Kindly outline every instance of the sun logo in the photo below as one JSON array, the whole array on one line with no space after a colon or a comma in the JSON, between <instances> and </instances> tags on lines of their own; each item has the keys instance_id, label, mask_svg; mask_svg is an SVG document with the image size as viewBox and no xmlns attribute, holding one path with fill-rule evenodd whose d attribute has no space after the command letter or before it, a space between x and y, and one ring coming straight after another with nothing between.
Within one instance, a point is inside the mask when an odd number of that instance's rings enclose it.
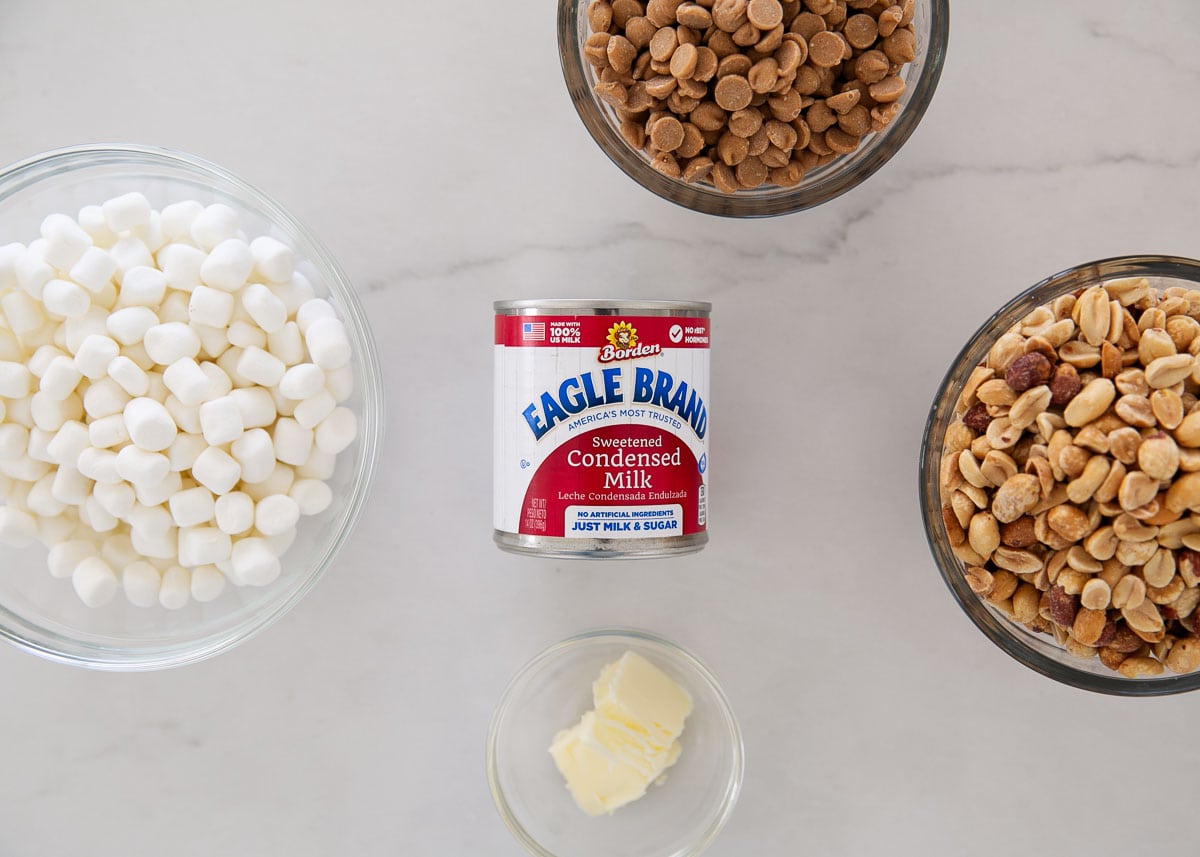
<instances>
[{"instance_id":1,"label":"sun logo","mask_svg":"<svg viewBox=\"0 0 1200 857\"><path fill-rule=\"evenodd\" d=\"M618 322L608 331L607 340L617 351L626 351L636 348L638 339L636 329L631 325L625 322Z\"/></svg>"}]
</instances>

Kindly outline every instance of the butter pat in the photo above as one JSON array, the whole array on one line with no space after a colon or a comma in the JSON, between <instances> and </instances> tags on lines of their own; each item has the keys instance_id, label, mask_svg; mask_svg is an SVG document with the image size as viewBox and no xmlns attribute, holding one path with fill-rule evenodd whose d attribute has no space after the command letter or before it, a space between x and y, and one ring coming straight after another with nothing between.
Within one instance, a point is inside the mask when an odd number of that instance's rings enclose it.
<instances>
[{"instance_id":1,"label":"butter pat","mask_svg":"<svg viewBox=\"0 0 1200 857\"><path fill-rule=\"evenodd\" d=\"M594 710L585 714L578 725L557 734L549 750L577 805L590 816L609 814L642 796L681 755L679 740L693 704L688 692L643 657L631 651L605 667L593 685Z\"/></svg>"}]
</instances>

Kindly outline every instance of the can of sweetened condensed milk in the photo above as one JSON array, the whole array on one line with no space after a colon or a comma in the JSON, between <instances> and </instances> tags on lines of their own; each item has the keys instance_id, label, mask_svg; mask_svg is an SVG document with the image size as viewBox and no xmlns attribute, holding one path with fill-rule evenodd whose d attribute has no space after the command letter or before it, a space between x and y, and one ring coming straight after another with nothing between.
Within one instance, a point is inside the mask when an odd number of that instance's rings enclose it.
<instances>
[{"instance_id":1,"label":"can of sweetened condensed milk","mask_svg":"<svg viewBox=\"0 0 1200 857\"><path fill-rule=\"evenodd\" d=\"M553 557L606 558L660 557L698 551L707 543L708 465L711 304L703 302L572 300L520 300L495 303L495 408L494 513L495 541L506 551Z\"/></svg>"}]
</instances>

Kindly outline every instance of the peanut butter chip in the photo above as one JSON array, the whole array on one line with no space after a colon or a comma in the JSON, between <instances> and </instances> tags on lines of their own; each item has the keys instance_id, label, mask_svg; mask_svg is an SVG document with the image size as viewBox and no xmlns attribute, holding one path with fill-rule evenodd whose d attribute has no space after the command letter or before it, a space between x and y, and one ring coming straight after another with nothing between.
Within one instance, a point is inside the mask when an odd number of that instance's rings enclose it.
<instances>
[{"instance_id":1,"label":"peanut butter chip","mask_svg":"<svg viewBox=\"0 0 1200 857\"><path fill-rule=\"evenodd\" d=\"M815 66L822 68L830 68L843 61L844 43L837 34L825 31L815 34L809 41L809 61Z\"/></svg>"},{"instance_id":2,"label":"peanut butter chip","mask_svg":"<svg viewBox=\"0 0 1200 857\"><path fill-rule=\"evenodd\" d=\"M665 27L660 29L655 33L650 42L650 52L652 59L661 62L669 61L678 44L678 38L676 30L670 27Z\"/></svg>"},{"instance_id":3,"label":"peanut butter chip","mask_svg":"<svg viewBox=\"0 0 1200 857\"><path fill-rule=\"evenodd\" d=\"M729 118L729 130L739 137L748 138L758 131L763 123L762 115L757 109L747 108L734 112Z\"/></svg>"},{"instance_id":4,"label":"peanut butter chip","mask_svg":"<svg viewBox=\"0 0 1200 857\"><path fill-rule=\"evenodd\" d=\"M817 33L827 30L827 25L823 18L810 12L804 12L794 18L789 28L790 32L799 35L808 42Z\"/></svg>"},{"instance_id":5,"label":"peanut butter chip","mask_svg":"<svg viewBox=\"0 0 1200 857\"><path fill-rule=\"evenodd\" d=\"M877 83L871 85L868 90L871 97L876 101L881 103L894 102L902 96L906 87L904 80L897 76L891 76Z\"/></svg>"},{"instance_id":6,"label":"peanut butter chip","mask_svg":"<svg viewBox=\"0 0 1200 857\"><path fill-rule=\"evenodd\" d=\"M693 29L702 31L708 29L713 23L712 15L707 8L695 3L684 3L676 10L676 19L679 24Z\"/></svg>"},{"instance_id":7,"label":"peanut butter chip","mask_svg":"<svg viewBox=\"0 0 1200 857\"><path fill-rule=\"evenodd\" d=\"M836 5L835 0L805 0L804 5L813 13L820 16L824 16L833 11Z\"/></svg>"},{"instance_id":8,"label":"peanut butter chip","mask_svg":"<svg viewBox=\"0 0 1200 857\"><path fill-rule=\"evenodd\" d=\"M612 7L612 23L622 29L630 18L643 15L644 9L641 4L635 0L613 0Z\"/></svg>"},{"instance_id":9,"label":"peanut butter chip","mask_svg":"<svg viewBox=\"0 0 1200 857\"><path fill-rule=\"evenodd\" d=\"M875 18L868 14L858 14L848 18L842 31L851 46L856 49L863 50L871 47L875 42L878 36L878 30Z\"/></svg>"},{"instance_id":10,"label":"peanut butter chip","mask_svg":"<svg viewBox=\"0 0 1200 857\"><path fill-rule=\"evenodd\" d=\"M856 150L860 143L859 138L848 134L839 128L834 127L828 129L825 134L826 143L830 149L839 154L848 154Z\"/></svg>"},{"instance_id":11,"label":"peanut butter chip","mask_svg":"<svg viewBox=\"0 0 1200 857\"><path fill-rule=\"evenodd\" d=\"M712 15L714 24L722 30L728 33L733 33L747 21L747 0L715 0L712 7Z\"/></svg>"},{"instance_id":12,"label":"peanut butter chip","mask_svg":"<svg viewBox=\"0 0 1200 857\"><path fill-rule=\"evenodd\" d=\"M735 174L739 184L744 188L751 189L759 187L766 181L768 174L768 169L758 157L748 157L736 167Z\"/></svg>"},{"instance_id":13,"label":"peanut butter chip","mask_svg":"<svg viewBox=\"0 0 1200 857\"><path fill-rule=\"evenodd\" d=\"M852 89L826 99L826 104L838 114L841 115L846 113L858 104L860 97L860 91Z\"/></svg>"},{"instance_id":14,"label":"peanut butter chip","mask_svg":"<svg viewBox=\"0 0 1200 857\"><path fill-rule=\"evenodd\" d=\"M720 79L715 88L714 95L717 104L725 110L734 111L747 107L753 98L753 90L745 77L731 74Z\"/></svg>"},{"instance_id":15,"label":"peanut butter chip","mask_svg":"<svg viewBox=\"0 0 1200 857\"><path fill-rule=\"evenodd\" d=\"M698 61L698 50L693 44L685 44L677 48L670 61L671 74L676 78L687 79L692 77L696 69Z\"/></svg>"},{"instance_id":16,"label":"peanut butter chip","mask_svg":"<svg viewBox=\"0 0 1200 857\"><path fill-rule=\"evenodd\" d=\"M779 78L778 62L772 57L768 57L753 65L747 77L753 91L760 94L771 92L777 85Z\"/></svg>"},{"instance_id":17,"label":"peanut butter chip","mask_svg":"<svg viewBox=\"0 0 1200 857\"><path fill-rule=\"evenodd\" d=\"M717 145L717 152L721 162L731 167L740 164L749 154L749 144L747 140L727 131L720 139Z\"/></svg>"},{"instance_id":18,"label":"peanut butter chip","mask_svg":"<svg viewBox=\"0 0 1200 857\"><path fill-rule=\"evenodd\" d=\"M771 30L783 21L783 8L778 0L750 0L747 6L747 15L750 23L761 30Z\"/></svg>"},{"instance_id":19,"label":"peanut butter chip","mask_svg":"<svg viewBox=\"0 0 1200 857\"><path fill-rule=\"evenodd\" d=\"M650 139L653 146L661 152L674 152L683 143L685 135L683 124L676 118L668 116L663 118L656 122L650 131Z\"/></svg>"}]
</instances>

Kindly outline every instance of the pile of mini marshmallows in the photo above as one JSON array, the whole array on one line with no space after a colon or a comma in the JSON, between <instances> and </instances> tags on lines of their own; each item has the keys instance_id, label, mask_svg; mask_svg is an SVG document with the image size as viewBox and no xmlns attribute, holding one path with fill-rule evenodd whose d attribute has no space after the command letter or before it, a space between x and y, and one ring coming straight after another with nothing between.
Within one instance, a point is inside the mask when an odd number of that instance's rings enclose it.
<instances>
[{"instance_id":1,"label":"pile of mini marshmallows","mask_svg":"<svg viewBox=\"0 0 1200 857\"><path fill-rule=\"evenodd\" d=\"M45 218L38 241L0 247L0 544L21 548L40 540L49 550L48 566L54 577L69 578L84 604L101 607L122 590L131 604L172 608L217 598L227 584L265 587L277 578L301 516L319 514L330 506L336 455L351 445L358 431L354 413L341 405L352 393L351 343L333 307L295 270L293 249L266 235L247 242L233 208L185 200L156 211L141 193L130 193L81 209L77 219L58 213Z\"/></svg>"}]
</instances>

